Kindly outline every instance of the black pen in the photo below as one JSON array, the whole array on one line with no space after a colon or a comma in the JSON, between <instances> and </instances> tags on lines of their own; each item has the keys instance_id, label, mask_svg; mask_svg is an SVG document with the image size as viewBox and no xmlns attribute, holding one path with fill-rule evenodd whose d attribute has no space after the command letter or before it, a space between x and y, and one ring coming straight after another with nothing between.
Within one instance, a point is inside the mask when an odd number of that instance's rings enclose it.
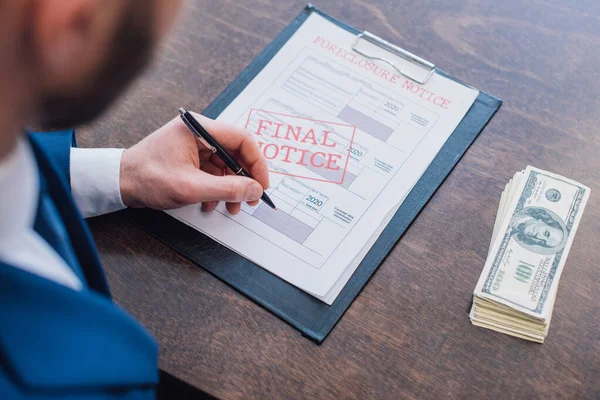
<instances>
[{"instance_id":1,"label":"black pen","mask_svg":"<svg viewBox=\"0 0 600 400\"><path fill-rule=\"evenodd\" d=\"M219 157L235 175L239 175L253 179L252 177L216 140L193 116L193 115L183 108L179 108L179 111L181 118L191 131L195 135L206 143L211 151ZM277 209L273 202L263 190L261 200L276 211Z\"/></svg>"}]
</instances>

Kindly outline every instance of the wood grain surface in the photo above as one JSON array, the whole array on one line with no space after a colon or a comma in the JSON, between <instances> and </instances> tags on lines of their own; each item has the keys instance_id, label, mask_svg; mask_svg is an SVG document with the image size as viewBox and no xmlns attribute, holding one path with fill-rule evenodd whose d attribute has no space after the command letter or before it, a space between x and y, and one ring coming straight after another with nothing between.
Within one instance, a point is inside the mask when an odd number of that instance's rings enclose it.
<instances>
[{"instance_id":1,"label":"wood grain surface","mask_svg":"<svg viewBox=\"0 0 600 400\"><path fill-rule=\"evenodd\" d=\"M141 231L119 213L90 221L116 301L141 321L161 343L161 368L194 386L221 398L529 398L600 398L600 309L599 304L600 212L600 2L593 0L370 0L318 1L315 6L353 25L375 33L414 52L461 79L506 101L501 109L390 254L322 346L315 345L273 315ZM512 175L529 164L578 180L593 189L561 280L547 343L538 345L472 326L467 318L472 293L483 266L502 189ZM175 116L179 105L199 111L205 108L305 5L302 1L255 0L189 1L178 24L150 69L104 118L78 132L81 147L124 147L132 145Z\"/></svg>"}]
</instances>

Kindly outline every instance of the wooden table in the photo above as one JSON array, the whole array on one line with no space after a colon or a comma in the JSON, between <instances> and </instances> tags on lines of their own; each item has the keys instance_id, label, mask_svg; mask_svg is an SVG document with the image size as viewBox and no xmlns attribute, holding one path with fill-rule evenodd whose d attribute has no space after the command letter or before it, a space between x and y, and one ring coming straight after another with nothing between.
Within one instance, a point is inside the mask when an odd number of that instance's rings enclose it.
<instances>
[{"instance_id":1,"label":"wooden table","mask_svg":"<svg viewBox=\"0 0 600 400\"><path fill-rule=\"evenodd\" d=\"M506 102L385 261L322 346L315 345L279 319L132 225L122 213L90 220L116 301L141 321L161 343L161 368L181 379L220 398L597 398L600 394L600 316L599 297L600 165L600 2L561 0L505 0L501 1L443 0L341 0L319 2L319 8L353 25L381 35L436 63L441 68ZM528 163L582 181L593 190L560 284L549 336L542 346L472 326L467 315L475 285L484 264L500 194L509 177ZM179 105L202 111L305 5L304 1L199 1L188 1L187 9L154 66L110 113L93 125L78 132L83 147L130 146L175 116Z\"/></svg>"}]
</instances>

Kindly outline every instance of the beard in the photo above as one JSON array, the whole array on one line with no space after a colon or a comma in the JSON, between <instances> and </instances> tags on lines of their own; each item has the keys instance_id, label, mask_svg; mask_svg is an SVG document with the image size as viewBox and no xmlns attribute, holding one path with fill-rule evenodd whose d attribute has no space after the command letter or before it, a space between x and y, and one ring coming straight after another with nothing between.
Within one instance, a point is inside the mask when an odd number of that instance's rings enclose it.
<instances>
[{"instance_id":1,"label":"beard","mask_svg":"<svg viewBox=\"0 0 600 400\"><path fill-rule=\"evenodd\" d=\"M117 30L105 61L93 78L78 94L54 93L43 96L40 105L37 123L43 128L55 130L66 129L90 122L104 112L108 107L128 86L150 61L152 53L153 43L151 32L151 26L152 20L150 11L152 7L139 7L135 11L133 6L128 9Z\"/></svg>"}]
</instances>

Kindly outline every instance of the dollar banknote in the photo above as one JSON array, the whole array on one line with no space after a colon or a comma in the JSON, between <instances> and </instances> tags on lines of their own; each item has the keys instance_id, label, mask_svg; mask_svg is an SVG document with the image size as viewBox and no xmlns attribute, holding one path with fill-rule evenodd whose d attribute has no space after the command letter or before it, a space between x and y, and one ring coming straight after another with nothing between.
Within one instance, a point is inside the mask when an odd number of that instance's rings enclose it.
<instances>
[{"instance_id":1,"label":"dollar banknote","mask_svg":"<svg viewBox=\"0 0 600 400\"><path fill-rule=\"evenodd\" d=\"M487 260L474 292L474 301L470 316L473 324L541 343L547 335L559 281L578 226L590 192L589 188L573 180L532 167L528 167L523 171L518 172L507 185L501 197Z\"/></svg>"}]
</instances>

